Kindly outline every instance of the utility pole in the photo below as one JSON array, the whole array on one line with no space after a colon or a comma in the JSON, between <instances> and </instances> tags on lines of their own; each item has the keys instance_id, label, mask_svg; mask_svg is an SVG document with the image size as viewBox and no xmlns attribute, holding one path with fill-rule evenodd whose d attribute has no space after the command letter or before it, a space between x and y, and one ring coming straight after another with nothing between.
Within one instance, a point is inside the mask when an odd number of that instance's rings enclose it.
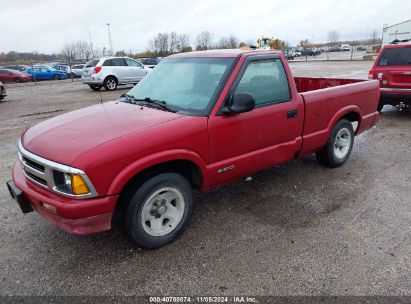
<instances>
[{"instance_id":1,"label":"utility pole","mask_svg":"<svg viewBox=\"0 0 411 304\"><path fill-rule=\"evenodd\" d=\"M90 47L91 55L94 59L94 50L92 42L91 34L90 31L88 31L89 37Z\"/></svg>"},{"instance_id":2,"label":"utility pole","mask_svg":"<svg viewBox=\"0 0 411 304\"><path fill-rule=\"evenodd\" d=\"M109 44L110 48L110 55L113 55L113 49L111 36L110 29L110 23L107 23L108 31Z\"/></svg>"}]
</instances>

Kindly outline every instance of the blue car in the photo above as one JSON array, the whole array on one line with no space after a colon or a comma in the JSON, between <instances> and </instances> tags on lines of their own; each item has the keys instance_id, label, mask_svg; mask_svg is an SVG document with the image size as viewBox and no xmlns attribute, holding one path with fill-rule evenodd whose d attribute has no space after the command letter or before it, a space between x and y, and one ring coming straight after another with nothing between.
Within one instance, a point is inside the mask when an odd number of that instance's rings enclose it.
<instances>
[{"instance_id":1,"label":"blue car","mask_svg":"<svg viewBox=\"0 0 411 304\"><path fill-rule=\"evenodd\" d=\"M67 79L67 74L62 71L57 70L50 67L35 67L33 68L29 68L24 72L34 76L36 80L58 80Z\"/></svg>"}]
</instances>

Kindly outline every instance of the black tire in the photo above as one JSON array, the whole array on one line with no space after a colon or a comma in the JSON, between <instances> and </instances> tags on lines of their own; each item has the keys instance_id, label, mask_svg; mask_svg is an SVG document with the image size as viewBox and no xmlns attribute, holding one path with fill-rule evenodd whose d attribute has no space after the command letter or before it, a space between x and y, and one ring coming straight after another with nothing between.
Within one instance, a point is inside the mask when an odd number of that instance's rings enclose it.
<instances>
[{"instance_id":1,"label":"black tire","mask_svg":"<svg viewBox=\"0 0 411 304\"><path fill-rule=\"evenodd\" d=\"M15 81L15 83L20 83L21 81L21 79L20 78L16 78Z\"/></svg>"},{"instance_id":2,"label":"black tire","mask_svg":"<svg viewBox=\"0 0 411 304\"><path fill-rule=\"evenodd\" d=\"M59 80L59 76L57 75L53 75L52 79L55 80Z\"/></svg>"},{"instance_id":3,"label":"black tire","mask_svg":"<svg viewBox=\"0 0 411 304\"><path fill-rule=\"evenodd\" d=\"M333 129L332 133L328 141L326 146L320 151L316 152L316 157L320 163L328 167L334 168L342 165L346 162L350 155L352 150L354 139L354 131L351 122L345 119L340 119L336 124ZM340 140L344 138L344 142L348 144L342 149L340 145ZM336 136L340 134L347 134L346 137L341 136L340 139Z\"/></svg>"},{"instance_id":4,"label":"black tire","mask_svg":"<svg viewBox=\"0 0 411 304\"><path fill-rule=\"evenodd\" d=\"M118 85L118 82L116 78L112 76L107 76L109 77L106 77L103 84L106 90L111 91L117 90L116 89Z\"/></svg>"},{"instance_id":5,"label":"black tire","mask_svg":"<svg viewBox=\"0 0 411 304\"><path fill-rule=\"evenodd\" d=\"M377 111L380 112L381 112L384 106L384 104L379 103L377 107Z\"/></svg>"},{"instance_id":6,"label":"black tire","mask_svg":"<svg viewBox=\"0 0 411 304\"><path fill-rule=\"evenodd\" d=\"M130 241L137 244L142 247L149 248L157 248L165 245L177 239L185 230L188 226L192 211L193 203L193 194L191 185L184 177L179 174L173 173L163 173L149 179L140 186L134 193L130 193L128 201L123 207L122 212L117 223L122 231ZM179 192L183 200L179 200L180 204L180 212L181 219L175 223L173 228L167 221L167 211L165 211L164 216L154 212L155 216L152 215L153 209L147 208L154 199L149 200L156 192L166 188ZM148 225L151 221L144 222L143 217L143 211L150 209L150 217L154 220L159 215L161 229L173 229L165 234L157 236L150 234L147 230L152 229ZM161 198L158 202L166 205ZM153 203L157 205L157 198ZM170 199L170 204L174 201ZM160 195L167 192L163 191ZM181 206L184 206L182 211Z\"/></svg>"},{"instance_id":7,"label":"black tire","mask_svg":"<svg viewBox=\"0 0 411 304\"><path fill-rule=\"evenodd\" d=\"M102 87L99 85L89 85L90 88L95 91L99 91Z\"/></svg>"}]
</instances>

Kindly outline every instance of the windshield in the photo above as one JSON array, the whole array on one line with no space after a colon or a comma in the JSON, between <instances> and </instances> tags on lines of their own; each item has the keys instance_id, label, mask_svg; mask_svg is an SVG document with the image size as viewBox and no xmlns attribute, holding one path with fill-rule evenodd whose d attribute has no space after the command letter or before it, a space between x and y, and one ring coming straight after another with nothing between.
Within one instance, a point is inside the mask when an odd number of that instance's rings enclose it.
<instances>
[{"instance_id":1,"label":"windshield","mask_svg":"<svg viewBox=\"0 0 411 304\"><path fill-rule=\"evenodd\" d=\"M402 48L388 48L384 50L379 60L378 65L381 66L394 66L411 65L411 48L409 47L406 47Z\"/></svg>"},{"instance_id":2,"label":"windshield","mask_svg":"<svg viewBox=\"0 0 411 304\"><path fill-rule=\"evenodd\" d=\"M218 93L218 88L229 69L235 58L172 58L162 60L153 71L152 71L141 81L127 93L136 99L142 99L149 98L163 101L168 105L172 107L178 112L184 113L190 115L207 115L213 105L212 101Z\"/></svg>"}]
</instances>

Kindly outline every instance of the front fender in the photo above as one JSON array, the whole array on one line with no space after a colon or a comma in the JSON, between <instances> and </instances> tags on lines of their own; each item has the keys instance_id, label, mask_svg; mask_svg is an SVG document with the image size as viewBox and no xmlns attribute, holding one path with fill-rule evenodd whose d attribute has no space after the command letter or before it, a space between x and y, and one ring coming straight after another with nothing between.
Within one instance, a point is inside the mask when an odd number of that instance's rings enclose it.
<instances>
[{"instance_id":1,"label":"front fender","mask_svg":"<svg viewBox=\"0 0 411 304\"><path fill-rule=\"evenodd\" d=\"M122 170L120 172L114 179L109 188L107 195L114 195L119 194L128 181L134 176L140 172L148 168L168 161L179 160L185 160L190 161L196 164L200 170L203 178L203 184L201 188L206 184L205 177L206 179L206 165L203 159L195 152L190 150L184 149L174 149L151 154L139 159L130 164Z\"/></svg>"}]
</instances>

